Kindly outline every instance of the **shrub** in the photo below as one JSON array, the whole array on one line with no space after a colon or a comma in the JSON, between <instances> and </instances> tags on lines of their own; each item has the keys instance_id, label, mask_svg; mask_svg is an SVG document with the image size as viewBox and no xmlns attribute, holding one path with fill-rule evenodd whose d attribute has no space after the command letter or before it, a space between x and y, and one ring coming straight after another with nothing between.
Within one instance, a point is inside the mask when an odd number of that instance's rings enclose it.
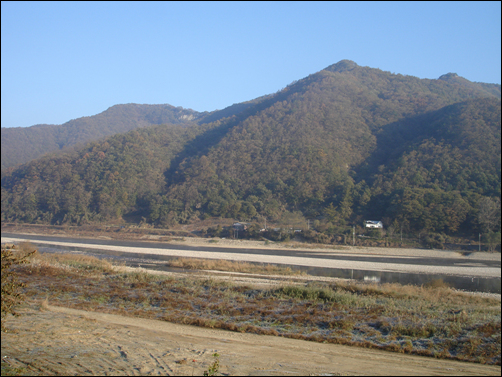
<instances>
[{"instance_id":1,"label":"shrub","mask_svg":"<svg viewBox=\"0 0 502 377\"><path fill-rule=\"evenodd\" d=\"M219 356L221 356L217 353L214 353L213 356L215 359L213 363L206 372L205 370L203 374L205 376L216 376L219 371L220 364L219 363Z\"/></svg>"},{"instance_id":2,"label":"shrub","mask_svg":"<svg viewBox=\"0 0 502 377\"><path fill-rule=\"evenodd\" d=\"M1 250L1 330L6 332L5 324L4 322L7 315L10 314L17 316L15 309L23 300L24 298L20 291L24 284L19 282L14 267L20 264L27 263L30 257L34 255L37 251L35 247L29 243L21 243L18 247L14 246L10 247L2 245Z\"/></svg>"},{"instance_id":3,"label":"shrub","mask_svg":"<svg viewBox=\"0 0 502 377\"><path fill-rule=\"evenodd\" d=\"M431 235L427 235L424 241L427 246L428 247L432 249L444 249L444 245L445 239L443 235L437 234L429 234Z\"/></svg>"},{"instance_id":4,"label":"shrub","mask_svg":"<svg viewBox=\"0 0 502 377\"><path fill-rule=\"evenodd\" d=\"M329 288L314 287L290 286L285 286L275 290L274 294L280 297L282 296L304 300L318 301L325 302L332 302L337 301L337 294Z\"/></svg>"},{"instance_id":5,"label":"shrub","mask_svg":"<svg viewBox=\"0 0 502 377\"><path fill-rule=\"evenodd\" d=\"M440 279L436 279L426 282L424 285L424 287L429 288L434 288L438 289L445 288L450 288L450 285L446 282L444 282L442 278L438 278Z\"/></svg>"},{"instance_id":6,"label":"shrub","mask_svg":"<svg viewBox=\"0 0 502 377\"><path fill-rule=\"evenodd\" d=\"M367 236L378 239L382 238L382 233L383 233L382 229L369 229L371 230L367 231Z\"/></svg>"}]
</instances>

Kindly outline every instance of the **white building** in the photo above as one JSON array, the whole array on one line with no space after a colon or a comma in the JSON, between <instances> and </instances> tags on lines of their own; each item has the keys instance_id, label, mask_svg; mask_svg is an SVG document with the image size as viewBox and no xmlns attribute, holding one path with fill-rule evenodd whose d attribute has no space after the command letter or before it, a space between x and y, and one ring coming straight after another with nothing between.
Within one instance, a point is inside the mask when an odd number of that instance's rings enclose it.
<instances>
[{"instance_id":1,"label":"white building","mask_svg":"<svg viewBox=\"0 0 502 377\"><path fill-rule=\"evenodd\" d=\"M366 228L383 228L383 223L380 221L366 220L364 224Z\"/></svg>"}]
</instances>

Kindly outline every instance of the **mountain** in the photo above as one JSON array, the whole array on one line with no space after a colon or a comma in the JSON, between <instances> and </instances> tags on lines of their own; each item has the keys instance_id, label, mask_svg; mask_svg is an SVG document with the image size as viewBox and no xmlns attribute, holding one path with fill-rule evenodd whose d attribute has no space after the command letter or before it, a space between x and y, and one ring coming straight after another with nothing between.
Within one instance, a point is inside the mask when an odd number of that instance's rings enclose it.
<instances>
[{"instance_id":1,"label":"mountain","mask_svg":"<svg viewBox=\"0 0 502 377\"><path fill-rule=\"evenodd\" d=\"M33 221L59 223L80 223L144 217L150 223L163 226L184 223L211 216L230 217L249 220L265 217L276 220L290 216L323 219L334 228L350 223L360 224L364 218L383 219L385 224L400 224L412 229L452 233L477 229L478 204L482 198L500 197L500 85L474 83L449 73L436 80L422 79L360 66L351 61L345 60L295 82L280 91L197 118L187 127L181 124L151 126L116 135L80 149L38 159L7 173L2 179L2 221Z\"/></svg>"},{"instance_id":2,"label":"mountain","mask_svg":"<svg viewBox=\"0 0 502 377\"><path fill-rule=\"evenodd\" d=\"M405 222L413 229L430 228L453 232L457 230L469 216L477 217L478 203L482 197L500 198L501 182L501 119L500 100L495 98L478 98L450 105L435 111L390 124L378 135L376 152L360 167L359 176L366 176L371 188L372 197L368 204L372 215L383 214L387 217Z\"/></svg>"},{"instance_id":3,"label":"mountain","mask_svg":"<svg viewBox=\"0 0 502 377\"><path fill-rule=\"evenodd\" d=\"M475 90L484 92L489 95L493 95L500 98L501 94L501 89L500 85L489 84L476 82L471 82L462 77L459 76L455 73L449 73L439 77L439 80L443 80L452 83L456 83L462 85L467 88L470 88Z\"/></svg>"},{"instance_id":4,"label":"mountain","mask_svg":"<svg viewBox=\"0 0 502 377\"><path fill-rule=\"evenodd\" d=\"M37 125L25 128L1 128L1 150L2 170L9 167L25 163L41 156L46 153L56 151L76 145L98 140L114 134L126 132L138 128L146 127L152 125L169 123L174 124L186 124L207 114L165 104L158 105L123 104L125 105L116 105L97 115L71 120L61 125Z\"/></svg>"}]
</instances>

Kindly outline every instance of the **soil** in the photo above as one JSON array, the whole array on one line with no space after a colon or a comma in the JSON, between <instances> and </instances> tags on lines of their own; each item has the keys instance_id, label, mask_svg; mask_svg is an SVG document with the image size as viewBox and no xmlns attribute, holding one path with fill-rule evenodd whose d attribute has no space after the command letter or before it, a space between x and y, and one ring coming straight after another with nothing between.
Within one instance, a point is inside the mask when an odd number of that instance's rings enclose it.
<instances>
[{"instance_id":1,"label":"soil","mask_svg":"<svg viewBox=\"0 0 502 377\"><path fill-rule=\"evenodd\" d=\"M7 364L14 368L23 368L23 374L60 375L202 375L214 362L213 354L218 352L220 364L218 375L324 375L500 375L502 367L416 356L330 344L325 344L272 336L232 332L169 323L162 321L143 319L36 304L32 302L20 310L21 318L10 317L6 320L9 332L2 334L2 365Z\"/></svg>"}]
</instances>

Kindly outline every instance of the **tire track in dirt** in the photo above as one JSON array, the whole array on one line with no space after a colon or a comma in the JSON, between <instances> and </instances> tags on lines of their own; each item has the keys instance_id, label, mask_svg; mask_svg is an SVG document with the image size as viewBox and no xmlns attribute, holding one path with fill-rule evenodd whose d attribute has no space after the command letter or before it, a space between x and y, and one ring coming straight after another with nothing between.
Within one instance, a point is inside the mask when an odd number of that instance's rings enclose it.
<instances>
[{"instance_id":1,"label":"tire track in dirt","mask_svg":"<svg viewBox=\"0 0 502 377\"><path fill-rule=\"evenodd\" d=\"M49 310L40 310L38 305L32 304L20 311L22 316L18 318L9 317L7 321L9 332L2 335L2 362L15 367L24 367L28 373L32 371L45 374L100 375L200 375L214 362L213 353L218 352L220 356L220 373L235 375L501 375L501 366L494 366L416 356L361 348L311 342L279 337L233 332L182 325L159 321L49 306Z\"/></svg>"}]
</instances>

